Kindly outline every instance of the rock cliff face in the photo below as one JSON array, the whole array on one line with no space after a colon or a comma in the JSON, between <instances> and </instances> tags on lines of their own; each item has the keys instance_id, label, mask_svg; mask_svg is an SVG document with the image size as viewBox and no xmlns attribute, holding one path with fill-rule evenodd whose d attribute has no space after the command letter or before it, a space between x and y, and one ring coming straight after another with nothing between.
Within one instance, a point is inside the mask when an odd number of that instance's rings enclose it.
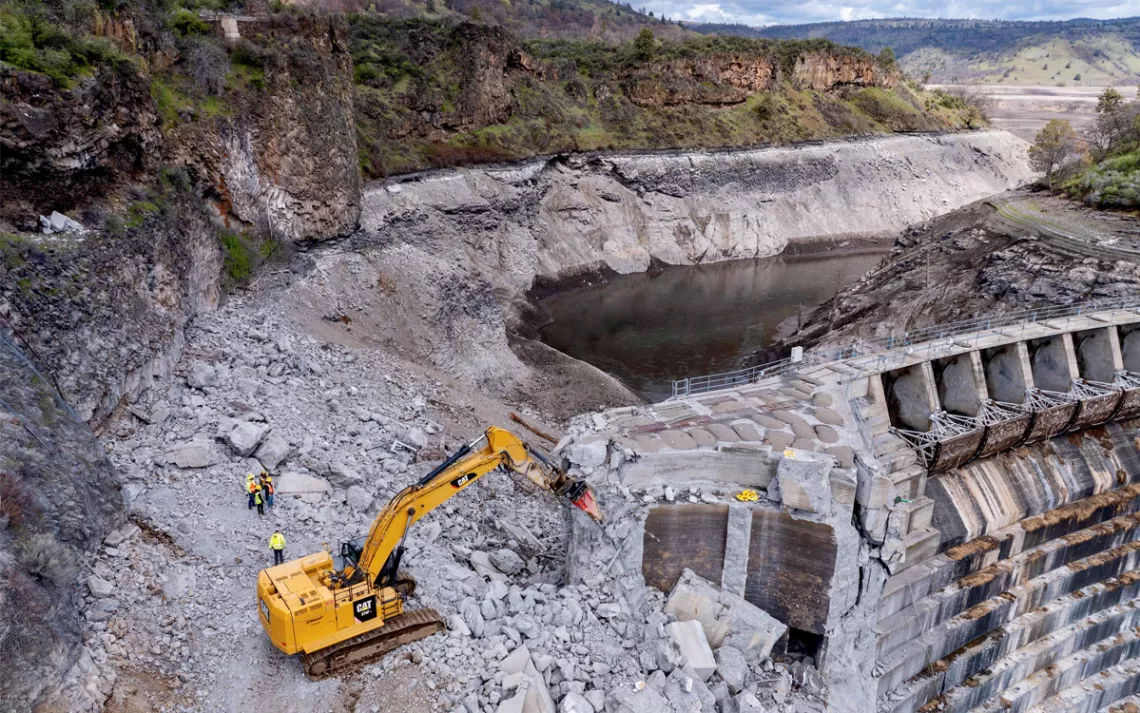
<instances>
[{"instance_id":1,"label":"rock cliff face","mask_svg":"<svg viewBox=\"0 0 1140 713\"><path fill-rule=\"evenodd\" d=\"M263 67L265 88L228 93L226 100L235 106L233 114L177 127L168 140L168 162L198 167L214 187L218 212L238 226L250 227L281 242L324 239L346 234L355 228L359 215L360 176L357 162L353 109L352 66L344 27L340 23L288 17L241 25L246 41L279 50Z\"/></svg>"},{"instance_id":2,"label":"rock cliff face","mask_svg":"<svg viewBox=\"0 0 1140 713\"><path fill-rule=\"evenodd\" d=\"M45 75L0 68L0 171L0 217L19 216L24 219L54 210L67 211L83 206L120 183L136 178L162 144L148 79L126 61L117 65L103 67L98 74L68 91L54 90L52 80Z\"/></svg>"},{"instance_id":3,"label":"rock cliff face","mask_svg":"<svg viewBox=\"0 0 1140 713\"><path fill-rule=\"evenodd\" d=\"M897 84L900 78L898 72L884 72L870 57L856 57L844 54L813 52L797 59L792 73L793 81L800 86L819 91L825 91L841 85L876 86L891 88Z\"/></svg>"},{"instance_id":4,"label":"rock cliff face","mask_svg":"<svg viewBox=\"0 0 1140 713\"><path fill-rule=\"evenodd\" d=\"M171 207L169 213L150 217L144 225L118 236L93 233L74 237L17 238L0 235L0 326L12 331L42 369L53 376L81 419L97 426L117 408L156 380L167 375L180 356L183 326L194 315L217 304L222 261L214 228L200 208L182 203Z\"/></svg>"},{"instance_id":5,"label":"rock cliff face","mask_svg":"<svg viewBox=\"0 0 1140 713\"><path fill-rule=\"evenodd\" d=\"M96 77L81 80L71 91L57 91L48 77L30 72L0 69L0 145L3 149L0 179L0 218L34 231L36 214L83 209L134 182L146 182L160 166L187 165L208 182L213 202L222 220L284 242L340 236L354 230L359 214L360 179L354 129L352 66L344 25L330 20L282 15L242 26L248 43L266 53L250 71L258 76L257 82L229 87L215 101L225 109L216 117L194 117L192 107L179 107L182 117L160 119L152 93L152 78L128 60L103 66ZM129 21L99 17L95 29L125 47L135 47L134 30ZM170 63L162 54L154 56L155 64Z\"/></svg>"},{"instance_id":6,"label":"rock cliff face","mask_svg":"<svg viewBox=\"0 0 1140 713\"><path fill-rule=\"evenodd\" d=\"M531 288L537 278L548 283L584 274L644 272L654 262L684 264L775 255L788 247L883 236L1030 178L1024 142L1000 131L937 137L897 137L787 149L659 155L615 155L538 161L511 168L445 172L388 185L375 185L365 190L361 240L401 241L453 259L457 250L511 302Z\"/></svg>"},{"instance_id":7,"label":"rock cliff face","mask_svg":"<svg viewBox=\"0 0 1140 713\"><path fill-rule=\"evenodd\" d=\"M79 605L84 593L79 582L83 566L108 533L125 518L122 497L112 466L86 424L58 396L49 377L36 369L6 335L0 330L0 454L0 661L0 710L31 711L33 702L43 701L44 707L35 710L86 711L110 692L109 685L96 672L96 666L84 649Z\"/></svg>"}]
</instances>

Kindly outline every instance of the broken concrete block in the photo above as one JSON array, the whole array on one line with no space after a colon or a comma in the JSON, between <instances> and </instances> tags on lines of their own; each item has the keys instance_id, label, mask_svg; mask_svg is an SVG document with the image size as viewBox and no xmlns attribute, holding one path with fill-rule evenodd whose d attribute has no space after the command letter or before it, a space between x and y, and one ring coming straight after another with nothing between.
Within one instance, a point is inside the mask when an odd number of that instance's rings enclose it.
<instances>
[{"instance_id":1,"label":"broken concrete block","mask_svg":"<svg viewBox=\"0 0 1140 713\"><path fill-rule=\"evenodd\" d=\"M367 490L358 485L353 485L348 490L346 496L346 504L351 508L360 512L365 512L372 505L374 498Z\"/></svg>"},{"instance_id":2,"label":"broken concrete block","mask_svg":"<svg viewBox=\"0 0 1140 713\"><path fill-rule=\"evenodd\" d=\"M501 661L499 667L504 673L509 674L518 673L522 672L531 659L531 655L527 646L523 645L517 648Z\"/></svg>"},{"instance_id":3,"label":"broken concrete block","mask_svg":"<svg viewBox=\"0 0 1140 713\"><path fill-rule=\"evenodd\" d=\"M166 451L164 457L167 462L181 468L203 468L217 464L221 459L212 442L201 438L196 438L190 441L175 444Z\"/></svg>"},{"instance_id":4,"label":"broken concrete block","mask_svg":"<svg viewBox=\"0 0 1140 713\"><path fill-rule=\"evenodd\" d=\"M684 656L701 681L707 680L716 669L716 662L700 621L694 619L690 620L674 622L665 627L668 634Z\"/></svg>"},{"instance_id":5,"label":"broken concrete block","mask_svg":"<svg viewBox=\"0 0 1140 713\"><path fill-rule=\"evenodd\" d=\"M529 657L522 674L527 681L526 695L523 709L523 713L556 713L555 703L546 685L544 678L537 670Z\"/></svg>"},{"instance_id":6,"label":"broken concrete block","mask_svg":"<svg viewBox=\"0 0 1140 713\"><path fill-rule=\"evenodd\" d=\"M646 686L640 690L634 690L627 687L623 687L611 693L611 699L616 705L615 713L662 713L669 710L669 704L662 694L650 687Z\"/></svg>"},{"instance_id":7,"label":"broken concrete block","mask_svg":"<svg viewBox=\"0 0 1140 713\"><path fill-rule=\"evenodd\" d=\"M291 450L288 440L274 432L268 436L257 449L254 455L266 471L273 472L281 462L287 458Z\"/></svg>"},{"instance_id":8,"label":"broken concrete block","mask_svg":"<svg viewBox=\"0 0 1140 713\"><path fill-rule=\"evenodd\" d=\"M213 366L202 362L195 362L190 368L186 378L186 382L190 387L200 389L215 385L217 382L217 373Z\"/></svg>"},{"instance_id":9,"label":"broken concrete block","mask_svg":"<svg viewBox=\"0 0 1140 713\"><path fill-rule=\"evenodd\" d=\"M664 611L680 620L696 620L701 622L710 647L715 649L727 645L739 649L750 664L768 657L774 644L787 630L786 626L740 596L723 590L686 568L666 600Z\"/></svg>"},{"instance_id":10,"label":"broken concrete block","mask_svg":"<svg viewBox=\"0 0 1140 713\"><path fill-rule=\"evenodd\" d=\"M104 598L109 597L115 588L112 583L97 576L93 575L87 579L87 586L92 595L98 598Z\"/></svg>"},{"instance_id":11,"label":"broken concrete block","mask_svg":"<svg viewBox=\"0 0 1140 713\"><path fill-rule=\"evenodd\" d=\"M521 691L513 697L502 701L496 709L496 713L523 713L526 696L526 691Z\"/></svg>"},{"instance_id":12,"label":"broken concrete block","mask_svg":"<svg viewBox=\"0 0 1140 713\"><path fill-rule=\"evenodd\" d=\"M799 450L784 450L784 455L777 467L777 476L782 503L787 507L822 514L830 513L832 502L830 474L834 461L830 456Z\"/></svg>"},{"instance_id":13,"label":"broken concrete block","mask_svg":"<svg viewBox=\"0 0 1140 713\"><path fill-rule=\"evenodd\" d=\"M498 570L508 575L515 575L522 571L526 564L519 555L512 550L506 548L492 551L489 555L490 562Z\"/></svg>"},{"instance_id":14,"label":"broken concrete block","mask_svg":"<svg viewBox=\"0 0 1140 713\"><path fill-rule=\"evenodd\" d=\"M570 692L559 702L559 713L595 713L595 710L590 702L581 694Z\"/></svg>"},{"instance_id":15,"label":"broken concrete block","mask_svg":"<svg viewBox=\"0 0 1140 713\"><path fill-rule=\"evenodd\" d=\"M717 666L716 673L726 683L733 694L738 693L744 689L748 682L749 674L749 668L742 652L732 646L722 646L715 651Z\"/></svg>"},{"instance_id":16,"label":"broken concrete block","mask_svg":"<svg viewBox=\"0 0 1140 713\"><path fill-rule=\"evenodd\" d=\"M244 457L251 455L267 435L270 429L267 425L251 422L237 422L226 437L226 442L237 455Z\"/></svg>"},{"instance_id":17,"label":"broken concrete block","mask_svg":"<svg viewBox=\"0 0 1140 713\"><path fill-rule=\"evenodd\" d=\"M665 689L665 696L675 711L713 711L716 703L716 697L700 679L700 675L691 666L687 666L682 669L675 670L669 677Z\"/></svg>"},{"instance_id":18,"label":"broken concrete block","mask_svg":"<svg viewBox=\"0 0 1140 713\"><path fill-rule=\"evenodd\" d=\"M566 456L573 463L581 467L598 467L605 463L608 453L608 437L592 436L572 443L566 450Z\"/></svg>"},{"instance_id":19,"label":"broken concrete block","mask_svg":"<svg viewBox=\"0 0 1140 713\"><path fill-rule=\"evenodd\" d=\"M316 496L318 499L331 491L332 487L327 481L320 477L294 472L286 472L274 478L275 492L278 495Z\"/></svg>"}]
</instances>

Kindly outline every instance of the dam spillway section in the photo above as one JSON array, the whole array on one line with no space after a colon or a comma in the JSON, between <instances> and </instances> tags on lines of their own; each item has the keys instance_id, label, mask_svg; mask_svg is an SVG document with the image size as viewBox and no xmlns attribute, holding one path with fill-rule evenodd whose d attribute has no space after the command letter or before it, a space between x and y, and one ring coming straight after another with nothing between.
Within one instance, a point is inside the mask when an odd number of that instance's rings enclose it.
<instances>
[{"instance_id":1,"label":"dam spillway section","mask_svg":"<svg viewBox=\"0 0 1140 713\"><path fill-rule=\"evenodd\" d=\"M575 420L557 453L599 489L616 522L603 531L576 524L568 559L569 576L600 552L613 558L631 579L630 592L645 584L667 592L686 568L746 598L790 627L783 645L812 657L830 686L835 710L910 713L916 711L1100 711L1140 692L1140 612L1135 601L1140 585L1140 304L1103 301L942 327L730 374L682 380L668 401L586 415ZM758 493L755 501L736 497L745 491Z\"/></svg>"}]
</instances>

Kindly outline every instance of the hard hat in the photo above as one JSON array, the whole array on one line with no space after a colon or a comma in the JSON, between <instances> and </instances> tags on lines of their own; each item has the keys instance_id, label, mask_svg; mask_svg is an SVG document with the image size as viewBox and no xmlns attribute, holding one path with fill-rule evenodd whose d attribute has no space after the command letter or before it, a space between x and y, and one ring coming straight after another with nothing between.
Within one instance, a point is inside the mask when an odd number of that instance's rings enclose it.
<instances>
[{"instance_id":1,"label":"hard hat","mask_svg":"<svg viewBox=\"0 0 1140 713\"><path fill-rule=\"evenodd\" d=\"M247 480L252 480L254 477L255 476L251 473L248 473L247 476Z\"/></svg>"}]
</instances>

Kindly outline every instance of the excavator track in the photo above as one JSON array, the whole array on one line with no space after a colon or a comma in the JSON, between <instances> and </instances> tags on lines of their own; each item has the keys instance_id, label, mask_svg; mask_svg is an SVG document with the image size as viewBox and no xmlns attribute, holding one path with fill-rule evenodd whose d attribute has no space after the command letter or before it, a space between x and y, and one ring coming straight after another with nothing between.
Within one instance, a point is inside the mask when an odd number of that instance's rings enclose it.
<instances>
[{"instance_id":1,"label":"excavator track","mask_svg":"<svg viewBox=\"0 0 1140 713\"><path fill-rule=\"evenodd\" d=\"M305 673L314 681L342 674L357 667L381 659L383 655L400 646L426 637L446 629L445 622L434 609L421 609L402 613L388 621L383 627L303 656Z\"/></svg>"}]
</instances>

